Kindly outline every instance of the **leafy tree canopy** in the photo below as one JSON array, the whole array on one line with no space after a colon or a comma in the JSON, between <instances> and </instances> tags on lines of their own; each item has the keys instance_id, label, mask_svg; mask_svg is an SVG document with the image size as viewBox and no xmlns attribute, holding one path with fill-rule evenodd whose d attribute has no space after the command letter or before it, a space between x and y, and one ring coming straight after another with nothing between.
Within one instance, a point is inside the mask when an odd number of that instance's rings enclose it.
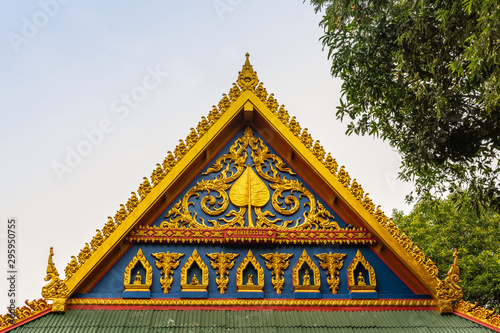
<instances>
[{"instance_id":1,"label":"leafy tree canopy","mask_svg":"<svg viewBox=\"0 0 500 333\"><path fill-rule=\"evenodd\" d=\"M415 181L417 197L466 191L480 206L489 206L500 212L500 167L498 162L500 145L500 9L497 0L310 0L316 11L323 11L323 18L320 25L324 27L323 43L332 62L332 74L341 78L343 98L337 112L337 118L350 117L347 134L368 134L381 137L398 150L403 160L399 175L401 179Z\"/></svg>"},{"instance_id":2,"label":"leafy tree canopy","mask_svg":"<svg viewBox=\"0 0 500 333\"><path fill-rule=\"evenodd\" d=\"M440 278L443 280L452 262L452 254L451 249L457 248L461 283L465 300L478 303L483 306L500 308L500 240L498 236L500 229L500 215L490 210L484 210L478 215L471 205L471 199L461 195L459 199L453 198L441 199L436 201L425 199L418 202L408 216L400 211L394 211L393 216L394 222L423 250L426 255L430 255L439 269ZM457 209L456 204L457 199L462 205L462 209Z\"/></svg>"}]
</instances>

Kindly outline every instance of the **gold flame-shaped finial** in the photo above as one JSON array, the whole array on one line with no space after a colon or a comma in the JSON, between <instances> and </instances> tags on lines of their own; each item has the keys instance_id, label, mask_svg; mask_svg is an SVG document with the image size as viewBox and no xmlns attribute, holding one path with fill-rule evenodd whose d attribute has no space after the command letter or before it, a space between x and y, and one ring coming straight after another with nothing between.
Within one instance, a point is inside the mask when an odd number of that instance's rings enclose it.
<instances>
[{"instance_id":1,"label":"gold flame-shaped finial","mask_svg":"<svg viewBox=\"0 0 500 333\"><path fill-rule=\"evenodd\" d=\"M242 69L239 73L237 81L238 84L243 91L248 90L254 90L257 85L259 81L257 77L257 74L253 69L252 65L250 64L249 57L249 53L246 53L246 59Z\"/></svg>"}]
</instances>

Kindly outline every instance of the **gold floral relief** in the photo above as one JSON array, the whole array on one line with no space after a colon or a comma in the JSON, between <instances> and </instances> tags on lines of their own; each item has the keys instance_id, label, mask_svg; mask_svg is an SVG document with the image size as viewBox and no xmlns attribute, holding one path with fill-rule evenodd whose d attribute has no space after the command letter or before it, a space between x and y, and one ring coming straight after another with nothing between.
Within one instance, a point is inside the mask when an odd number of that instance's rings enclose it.
<instances>
[{"instance_id":1,"label":"gold floral relief","mask_svg":"<svg viewBox=\"0 0 500 333\"><path fill-rule=\"evenodd\" d=\"M216 282L221 294L224 294L226 289L229 282L229 279L227 275L229 270L234 267L234 259L240 255L238 254L220 252L222 253L210 253L206 255L212 260L210 261L212 268L217 270Z\"/></svg>"},{"instance_id":2,"label":"gold floral relief","mask_svg":"<svg viewBox=\"0 0 500 333\"><path fill-rule=\"evenodd\" d=\"M339 287L340 280L338 276L339 275L339 271L343 266L343 261L347 254L328 252L330 253L323 253L314 255L320 260L320 265L322 269L326 270L327 278L327 283L329 286L329 288L332 292L332 294L337 294Z\"/></svg>"},{"instance_id":3,"label":"gold floral relief","mask_svg":"<svg viewBox=\"0 0 500 333\"><path fill-rule=\"evenodd\" d=\"M358 249L355 258L351 262L347 270L348 282L348 287L350 292L375 292L376 287L376 283L375 272L373 268L364 257ZM355 277L355 271L359 264L368 272L368 280L367 282L361 272Z\"/></svg>"},{"instance_id":4,"label":"gold floral relief","mask_svg":"<svg viewBox=\"0 0 500 333\"><path fill-rule=\"evenodd\" d=\"M229 151L218 158L202 175L211 177L202 179L194 186L169 210L160 226L162 228L177 228L181 227L198 229L209 228L269 228L285 230L341 230L333 216L299 180L291 178L296 175L280 157L272 153L260 138L256 138L251 128L247 127L241 137L235 140Z\"/></svg>"},{"instance_id":5,"label":"gold floral relief","mask_svg":"<svg viewBox=\"0 0 500 333\"><path fill-rule=\"evenodd\" d=\"M196 249L194 249L193 253L186 262L183 266L181 270L181 291L207 291L209 276L209 271L207 265L203 261L199 255ZM188 279L188 275L190 270L194 263L196 263L200 269L202 273L202 275L198 277L194 275L189 282Z\"/></svg>"},{"instance_id":6,"label":"gold floral relief","mask_svg":"<svg viewBox=\"0 0 500 333\"><path fill-rule=\"evenodd\" d=\"M277 294L281 294L285 281L283 276L284 274L284 270L288 269L289 264L289 260L294 254L281 253L275 252L277 253L273 253L261 254L261 255L266 261L266 267L272 271L272 283Z\"/></svg>"},{"instance_id":7,"label":"gold floral relief","mask_svg":"<svg viewBox=\"0 0 500 333\"><path fill-rule=\"evenodd\" d=\"M157 269L161 269L161 273L160 282L162 286L162 289L166 295L169 291L173 282L173 271L180 265L180 259L185 255L182 253L171 253L168 251L165 253L152 253L152 256L157 259L156 262Z\"/></svg>"},{"instance_id":8,"label":"gold floral relief","mask_svg":"<svg viewBox=\"0 0 500 333\"><path fill-rule=\"evenodd\" d=\"M258 291L262 292L264 285L264 271L262 267L258 262L253 254L251 250L249 250L246 256L238 267L236 272L237 286L237 292L244 291L254 291L252 292ZM247 276L244 276L247 267L253 267L257 273L257 277L253 276L253 274L247 274Z\"/></svg>"},{"instance_id":9,"label":"gold floral relief","mask_svg":"<svg viewBox=\"0 0 500 333\"><path fill-rule=\"evenodd\" d=\"M129 263L125 269L124 276L124 283L125 291L149 291L151 287L152 281L153 270L147 259L145 257L141 249L139 249L137 253L134 257ZM146 277L141 276L140 272L135 269L138 264L142 265L146 272Z\"/></svg>"},{"instance_id":10,"label":"gold floral relief","mask_svg":"<svg viewBox=\"0 0 500 333\"><path fill-rule=\"evenodd\" d=\"M294 291L318 291L321 285L320 274L319 270L317 266L312 260L305 250L303 250L303 253L294 266L292 271L293 285ZM305 267L305 270L301 269ZM301 277L301 271L303 272Z\"/></svg>"}]
</instances>

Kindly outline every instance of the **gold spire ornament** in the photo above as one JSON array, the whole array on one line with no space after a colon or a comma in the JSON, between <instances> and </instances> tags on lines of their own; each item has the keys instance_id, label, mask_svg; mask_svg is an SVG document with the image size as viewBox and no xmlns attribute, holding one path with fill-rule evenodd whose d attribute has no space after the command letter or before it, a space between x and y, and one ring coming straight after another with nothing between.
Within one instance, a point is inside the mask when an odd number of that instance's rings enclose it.
<instances>
[{"instance_id":1,"label":"gold spire ornament","mask_svg":"<svg viewBox=\"0 0 500 333\"><path fill-rule=\"evenodd\" d=\"M246 60L241 71L239 73L237 81L238 84L243 91L248 90L254 90L257 85L259 81L257 77L257 74L253 69L252 65L250 64L249 57L249 53L246 53Z\"/></svg>"},{"instance_id":2,"label":"gold spire ornament","mask_svg":"<svg viewBox=\"0 0 500 333\"><path fill-rule=\"evenodd\" d=\"M65 299L67 298L68 294L68 288L64 281L59 278L59 274L53 262L52 258L54 254L51 246L48 260L47 271L46 269L47 277L43 280L50 282L42 288L41 294L43 298L53 300L52 312L53 311L57 312L61 311L65 311L66 307Z\"/></svg>"}]
</instances>

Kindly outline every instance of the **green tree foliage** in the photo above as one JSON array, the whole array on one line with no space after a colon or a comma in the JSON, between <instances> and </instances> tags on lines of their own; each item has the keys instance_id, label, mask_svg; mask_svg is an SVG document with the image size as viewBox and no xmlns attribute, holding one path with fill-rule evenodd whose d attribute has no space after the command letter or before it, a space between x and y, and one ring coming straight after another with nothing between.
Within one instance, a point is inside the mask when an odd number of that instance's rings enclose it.
<instances>
[{"instance_id":1,"label":"green tree foliage","mask_svg":"<svg viewBox=\"0 0 500 333\"><path fill-rule=\"evenodd\" d=\"M500 212L500 169L498 161L500 149L500 6L498 0L367 0L310 0L316 11L324 14L320 24L324 29L323 43L332 62L332 74L341 78L343 98L337 112L338 119L350 118L347 134L368 134L381 137L398 150L403 159L400 175L401 179L415 181L417 197L466 191L481 206L490 206Z\"/></svg>"},{"instance_id":2,"label":"green tree foliage","mask_svg":"<svg viewBox=\"0 0 500 333\"><path fill-rule=\"evenodd\" d=\"M433 201L424 199L418 202L408 216L400 211L395 211L393 215L394 223L409 236L412 241L417 243L427 256L431 256L439 270L440 279L444 279L447 272L452 262L452 249L457 248L461 283L465 300L478 303L483 306L500 308L500 215L492 211L483 211L478 215L471 205L471 200L460 195L461 209L456 208L456 198L450 198Z\"/></svg>"}]
</instances>

